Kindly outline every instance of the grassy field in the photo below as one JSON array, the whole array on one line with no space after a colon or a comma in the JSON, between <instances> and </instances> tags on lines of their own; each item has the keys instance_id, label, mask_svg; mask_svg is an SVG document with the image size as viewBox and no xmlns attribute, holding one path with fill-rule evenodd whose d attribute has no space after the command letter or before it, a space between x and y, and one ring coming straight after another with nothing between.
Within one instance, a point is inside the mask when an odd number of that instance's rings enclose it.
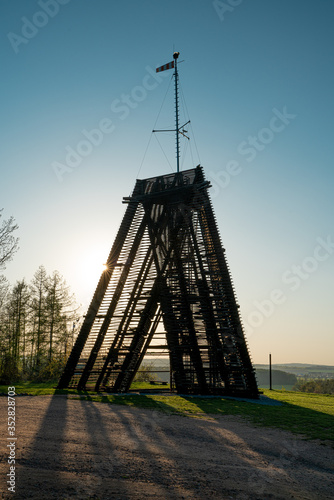
<instances>
[{"instance_id":1,"label":"grassy field","mask_svg":"<svg viewBox=\"0 0 334 500\"><path fill-rule=\"evenodd\" d=\"M105 403L148 408L170 414L175 414L190 417L200 418L206 415L238 415L258 426L263 426L279 428L303 435L306 439L317 439L330 441L334 444L334 396L287 391L270 390L264 390L264 395L281 402L282 406L268 406L236 400L226 399L218 397L214 398L188 397L173 395L151 394L116 395L110 394L98 394L85 391L79 392L75 390L56 390L53 383L37 384L24 383L16 385L16 393L36 395L51 394L66 394L70 397ZM0 393L7 394L7 386L0 386ZM133 388L140 389L145 389L144 383ZM157 388L157 386L146 385L147 389Z\"/></svg>"}]
</instances>

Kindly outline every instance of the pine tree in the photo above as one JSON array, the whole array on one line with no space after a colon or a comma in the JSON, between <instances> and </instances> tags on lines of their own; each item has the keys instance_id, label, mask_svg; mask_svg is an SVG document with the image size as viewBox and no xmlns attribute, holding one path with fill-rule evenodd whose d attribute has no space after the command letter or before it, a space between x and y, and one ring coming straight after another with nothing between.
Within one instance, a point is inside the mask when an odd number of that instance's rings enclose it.
<instances>
[{"instance_id":1,"label":"pine tree","mask_svg":"<svg viewBox=\"0 0 334 500\"><path fill-rule=\"evenodd\" d=\"M48 278L47 283L46 308L46 317L48 337L48 359L50 376L58 374L59 370L63 367L68 349L68 345L71 340L72 332L72 326L77 314L77 308L75 304L74 296L70 294L69 288L63 278L58 271L54 271L51 277Z\"/></svg>"},{"instance_id":2,"label":"pine tree","mask_svg":"<svg viewBox=\"0 0 334 500\"><path fill-rule=\"evenodd\" d=\"M34 275L33 279L30 286L30 290L31 300L30 305L32 313L32 324L31 347L31 365L37 373L41 364L41 363L46 350L46 307L47 285L48 277L44 267L40 266Z\"/></svg>"},{"instance_id":3,"label":"pine tree","mask_svg":"<svg viewBox=\"0 0 334 500\"><path fill-rule=\"evenodd\" d=\"M27 326L29 315L29 289L24 279L20 281L17 281L12 290L8 296L6 307L8 319L7 326L7 338L9 343L7 352L9 353L11 364L11 368L12 376L17 376L20 370L25 371L26 367L27 331Z\"/></svg>"}]
</instances>

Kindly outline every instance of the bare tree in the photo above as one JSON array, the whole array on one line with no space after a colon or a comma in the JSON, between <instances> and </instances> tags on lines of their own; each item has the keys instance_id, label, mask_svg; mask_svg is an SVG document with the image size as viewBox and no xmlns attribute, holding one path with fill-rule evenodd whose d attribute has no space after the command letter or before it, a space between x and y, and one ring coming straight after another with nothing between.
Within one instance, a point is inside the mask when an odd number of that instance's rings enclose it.
<instances>
[{"instance_id":1,"label":"bare tree","mask_svg":"<svg viewBox=\"0 0 334 500\"><path fill-rule=\"evenodd\" d=\"M10 286L9 283L5 277L6 276L0 275L0 312L5 302L8 291ZM1 325L0 327L1 329Z\"/></svg>"},{"instance_id":2,"label":"bare tree","mask_svg":"<svg viewBox=\"0 0 334 500\"><path fill-rule=\"evenodd\" d=\"M18 249L18 238L13 235L14 231L18 230L18 226L15 222L12 216L8 219L3 221L0 227L0 268L1 270L5 269L6 263L11 260L14 254ZM2 209L0 211L0 219L2 215L1 213L3 209Z\"/></svg>"}]
</instances>

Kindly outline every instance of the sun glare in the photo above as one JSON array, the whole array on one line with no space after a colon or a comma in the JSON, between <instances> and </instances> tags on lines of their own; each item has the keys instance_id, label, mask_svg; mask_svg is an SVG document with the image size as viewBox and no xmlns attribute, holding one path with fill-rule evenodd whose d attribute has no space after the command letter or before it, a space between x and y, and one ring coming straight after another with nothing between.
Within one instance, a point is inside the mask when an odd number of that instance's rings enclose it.
<instances>
[{"instance_id":1,"label":"sun glare","mask_svg":"<svg viewBox=\"0 0 334 500\"><path fill-rule=\"evenodd\" d=\"M81 257L78 268L78 272L80 275L81 286L83 286L89 293L96 288L97 285L101 276L108 268L107 264L104 263L106 258L105 251L98 249L89 249L85 255L84 253Z\"/></svg>"}]
</instances>

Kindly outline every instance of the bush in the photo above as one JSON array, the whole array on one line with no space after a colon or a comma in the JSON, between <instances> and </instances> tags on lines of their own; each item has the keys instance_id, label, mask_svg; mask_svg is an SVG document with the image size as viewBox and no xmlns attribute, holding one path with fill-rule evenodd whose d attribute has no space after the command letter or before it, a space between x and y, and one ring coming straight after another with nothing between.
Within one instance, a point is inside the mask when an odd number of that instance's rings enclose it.
<instances>
[{"instance_id":1,"label":"bush","mask_svg":"<svg viewBox=\"0 0 334 500\"><path fill-rule=\"evenodd\" d=\"M135 376L134 381L135 382L145 382L156 381L159 379L158 378L154 372L153 373L154 367L152 362L146 364L144 363L140 366L138 371Z\"/></svg>"},{"instance_id":2,"label":"bush","mask_svg":"<svg viewBox=\"0 0 334 500\"><path fill-rule=\"evenodd\" d=\"M1 360L0 373L0 384L5 385L9 384L19 379L19 372L18 367L16 361L13 357L6 353L2 356Z\"/></svg>"},{"instance_id":3,"label":"bush","mask_svg":"<svg viewBox=\"0 0 334 500\"><path fill-rule=\"evenodd\" d=\"M311 393L326 394L334 394L334 379L314 379L310 380L300 379L294 386L292 390Z\"/></svg>"},{"instance_id":4,"label":"bush","mask_svg":"<svg viewBox=\"0 0 334 500\"><path fill-rule=\"evenodd\" d=\"M47 382L51 380L55 380L59 379L64 369L65 365L65 359L53 358L46 364L41 366L38 372L34 377L34 381L39 382Z\"/></svg>"}]
</instances>

